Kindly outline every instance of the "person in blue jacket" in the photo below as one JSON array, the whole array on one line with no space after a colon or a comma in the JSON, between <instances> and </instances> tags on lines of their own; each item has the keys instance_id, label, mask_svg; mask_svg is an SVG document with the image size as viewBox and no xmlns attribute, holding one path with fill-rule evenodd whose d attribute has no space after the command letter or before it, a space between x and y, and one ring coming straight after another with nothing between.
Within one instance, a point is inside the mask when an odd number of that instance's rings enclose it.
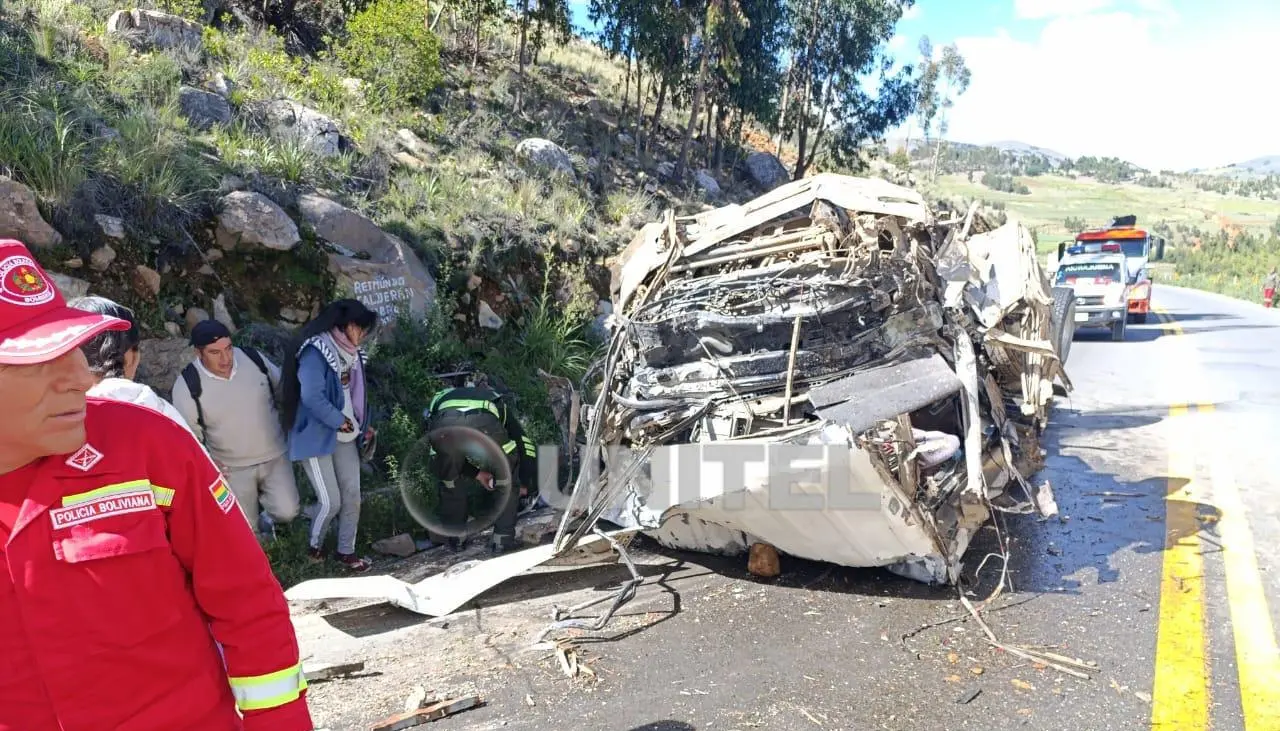
<instances>
[{"instance_id":1,"label":"person in blue jacket","mask_svg":"<svg viewBox=\"0 0 1280 731\"><path fill-rule=\"evenodd\" d=\"M337 519L337 547L334 558L353 570L364 571L370 567L370 562L354 553L361 505L360 470L362 449L375 435L369 424L365 371L367 355L361 345L377 326L377 314L355 299L341 299L330 304L301 329L294 346L287 351L282 375L281 420L288 437L290 459L301 464L319 500L309 536L310 556L313 561L324 560L323 544L332 520Z\"/></svg>"}]
</instances>

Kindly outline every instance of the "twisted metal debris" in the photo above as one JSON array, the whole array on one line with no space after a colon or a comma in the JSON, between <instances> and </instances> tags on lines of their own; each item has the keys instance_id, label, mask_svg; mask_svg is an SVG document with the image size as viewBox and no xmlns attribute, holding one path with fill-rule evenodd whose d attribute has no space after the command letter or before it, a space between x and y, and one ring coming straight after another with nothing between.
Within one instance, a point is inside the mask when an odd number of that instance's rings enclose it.
<instances>
[{"instance_id":1,"label":"twisted metal debris","mask_svg":"<svg viewBox=\"0 0 1280 731\"><path fill-rule=\"evenodd\" d=\"M556 540L557 551L568 551L603 518L624 527L638 527L669 547L735 553L760 540L791 554L851 565L880 565L924 581L955 582L968 540L995 509L1028 511L1042 506L1024 478L1035 468L1055 379L1070 387L1055 350L1052 296L1027 230L1015 222L995 229L972 208L963 216L936 217L917 192L884 181L826 174L788 184L748 203L647 224L614 267L615 306L609 348L588 377L595 401L583 411L582 470ZM717 483L701 471L695 491L667 500L655 490L654 458L662 448L712 444L843 445L853 460L845 467L860 489L875 494L880 511L770 510L767 475L747 469L743 484ZM730 494L744 499L728 508ZM1021 500L1008 491L1019 484Z\"/></svg>"}]
</instances>

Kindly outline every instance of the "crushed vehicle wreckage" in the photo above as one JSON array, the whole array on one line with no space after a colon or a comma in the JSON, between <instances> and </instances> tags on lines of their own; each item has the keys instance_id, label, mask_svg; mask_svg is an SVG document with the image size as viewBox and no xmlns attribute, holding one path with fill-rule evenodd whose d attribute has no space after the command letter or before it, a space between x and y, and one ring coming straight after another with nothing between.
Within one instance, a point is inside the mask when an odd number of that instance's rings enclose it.
<instances>
[{"instance_id":1,"label":"crushed vehicle wreckage","mask_svg":"<svg viewBox=\"0 0 1280 731\"><path fill-rule=\"evenodd\" d=\"M1030 232L1016 221L994 228L973 209L938 221L918 192L880 180L823 173L779 188L753 201L647 225L615 263L615 312L611 343L599 369L599 393L585 414L584 466L556 543L569 548L597 519L640 530L670 548L740 554L759 541L794 556L853 566L879 566L922 581L954 584L966 546L993 510L1055 512L1048 485L1033 489L1025 478L1036 469L1055 381L1071 388L1057 349L1071 318L1055 317L1055 294L1040 268ZM761 444L821 447L820 474L796 469L804 450L763 450ZM712 457L708 445L738 447Z\"/></svg>"},{"instance_id":2,"label":"crushed vehicle wreckage","mask_svg":"<svg viewBox=\"0 0 1280 731\"><path fill-rule=\"evenodd\" d=\"M956 583L967 544L995 510L1052 515L1057 511L1048 483L1034 489L1028 481L1043 459L1038 439L1046 427L1056 384L1071 389L1063 364L1074 328L1070 294L1049 287L1029 231L1016 220L996 227L979 214L977 205L938 217L916 191L877 179L821 174L782 186L747 203L649 223L613 262L614 306L606 351L586 376L582 392L562 384L556 406L572 462L578 466L553 543L451 569L413 585L384 576L312 580L288 590L290 599L378 597L423 614L448 614L496 583L546 562L578 566L620 555L633 573L599 623L563 620L554 625L599 628L641 582L622 545L641 532L667 547L723 554L744 553L760 542L788 555L857 567L881 567L929 583Z\"/></svg>"}]
</instances>

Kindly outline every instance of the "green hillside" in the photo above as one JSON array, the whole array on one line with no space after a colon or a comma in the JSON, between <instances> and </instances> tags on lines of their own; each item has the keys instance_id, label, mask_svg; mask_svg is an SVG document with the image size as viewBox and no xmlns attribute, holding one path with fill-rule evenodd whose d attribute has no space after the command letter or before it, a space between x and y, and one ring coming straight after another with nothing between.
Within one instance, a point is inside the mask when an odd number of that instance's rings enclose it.
<instances>
[{"instance_id":1,"label":"green hillside","mask_svg":"<svg viewBox=\"0 0 1280 731\"><path fill-rule=\"evenodd\" d=\"M938 195L979 199L1002 205L1009 214L1017 217L1035 230L1042 248L1047 249L1057 242L1073 235L1066 227L1067 218L1079 219L1089 226L1103 226L1115 215L1135 214L1140 225L1183 224L1210 231L1237 226L1257 233L1266 233L1280 217L1280 201L1231 196L1200 190L1188 183L1180 183L1170 188L1155 188L1132 184L1107 184L1084 178L1072 178L1050 175L1015 178L1030 190L1030 195L994 191L978 182L980 175L971 183L964 174L939 176L937 183L920 186Z\"/></svg>"}]
</instances>

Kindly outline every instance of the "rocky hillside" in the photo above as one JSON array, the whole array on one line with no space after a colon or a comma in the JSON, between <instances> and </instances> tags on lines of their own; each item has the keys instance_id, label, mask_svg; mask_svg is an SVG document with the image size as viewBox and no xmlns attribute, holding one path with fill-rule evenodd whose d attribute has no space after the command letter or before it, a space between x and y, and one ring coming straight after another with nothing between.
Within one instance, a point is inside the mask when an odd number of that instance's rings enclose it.
<instances>
[{"instance_id":1,"label":"rocky hillside","mask_svg":"<svg viewBox=\"0 0 1280 731\"><path fill-rule=\"evenodd\" d=\"M784 181L787 172L775 158L735 147L723 155L723 170L690 169L684 180L673 179L680 135L676 104L641 144L621 119L622 72L595 47L581 40L545 47L518 78L509 32L494 31L479 57L437 39L401 0L383 0L375 33L360 35L357 17L349 20L347 39L319 52L299 47L239 11L210 16L199 2L162 2L132 6L106 1L5 0L0 14L0 234L28 241L68 294L99 293L135 307L146 328L143 378L166 394L188 354L184 337L191 324L211 314L278 356L290 332L334 296L357 296L392 323L379 346L378 408L389 429L383 447L390 460L415 437L413 418L445 370L474 366L493 374L520 399L538 439L556 437L540 373L580 377L594 349L593 327L608 311L607 257L664 207L686 212L711 203L745 199ZM439 64L409 86L361 65L385 45L404 58ZM713 158L695 139L693 160Z\"/></svg>"}]
</instances>

